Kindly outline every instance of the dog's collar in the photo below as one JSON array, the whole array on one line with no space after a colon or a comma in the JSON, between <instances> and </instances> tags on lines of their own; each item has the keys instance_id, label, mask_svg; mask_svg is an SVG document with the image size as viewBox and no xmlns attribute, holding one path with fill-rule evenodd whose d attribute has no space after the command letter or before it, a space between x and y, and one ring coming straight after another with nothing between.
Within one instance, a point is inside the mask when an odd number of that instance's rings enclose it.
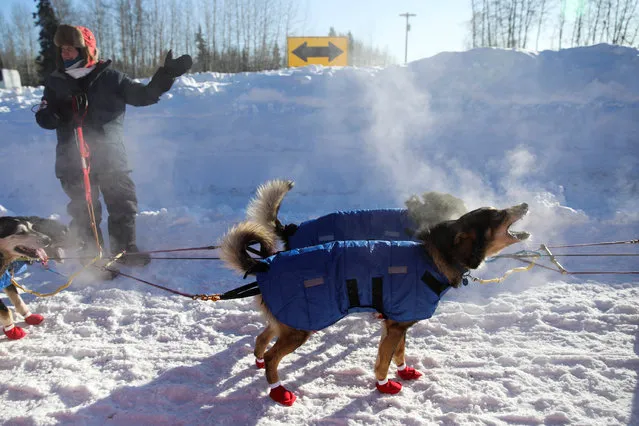
<instances>
[{"instance_id":1,"label":"dog's collar","mask_svg":"<svg viewBox=\"0 0 639 426\"><path fill-rule=\"evenodd\" d=\"M470 270L464 266L458 263L458 264L453 267L459 272L459 273L461 277L461 281L464 286L467 286L469 282L468 283L468 277Z\"/></svg>"}]
</instances>

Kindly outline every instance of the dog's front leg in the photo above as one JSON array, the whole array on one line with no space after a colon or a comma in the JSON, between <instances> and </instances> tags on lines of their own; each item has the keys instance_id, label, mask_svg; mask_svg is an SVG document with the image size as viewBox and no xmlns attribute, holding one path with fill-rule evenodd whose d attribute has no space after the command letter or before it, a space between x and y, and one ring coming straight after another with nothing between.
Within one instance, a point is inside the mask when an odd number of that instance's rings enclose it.
<instances>
[{"instance_id":1,"label":"dog's front leg","mask_svg":"<svg viewBox=\"0 0 639 426\"><path fill-rule=\"evenodd\" d=\"M15 309L20 315L25 316L29 313L28 308L19 294L17 288L12 284L4 289L6 294L7 294Z\"/></svg>"},{"instance_id":2,"label":"dog's front leg","mask_svg":"<svg viewBox=\"0 0 639 426\"><path fill-rule=\"evenodd\" d=\"M8 339L15 340L23 338L26 334L24 330L14 324L13 316L11 311L0 299L0 320L3 326L3 330ZM17 292L17 290L13 284L7 286L4 290L16 307L14 300L16 294L19 299L21 299ZM20 300L23 305L24 303Z\"/></svg>"},{"instance_id":3,"label":"dog's front leg","mask_svg":"<svg viewBox=\"0 0 639 426\"><path fill-rule=\"evenodd\" d=\"M406 338L407 330L405 330L394 352L393 357L393 361L398 367L404 364L405 362L405 352Z\"/></svg>"},{"instance_id":4,"label":"dog's front leg","mask_svg":"<svg viewBox=\"0 0 639 426\"><path fill-rule=\"evenodd\" d=\"M416 322L398 322L386 319L383 323L383 328L379 346L377 359L375 365L375 373L377 380L377 388L380 392L393 394L401 391L401 383L387 380L388 371L391 360L401 358L403 363L405 343L400 346L400 342L404 342L407 329ZM395 359L395 353L399 346L401 354Z\"/></svg>"},{"instance_id":5,"label":"dog's front leg","mask_svg":"<svg viewBox=\"0 0 639 426\"><path fill-rule=\"evenodd\" d=\"M18 292L17 288L13 284L4 289L13 304L15 309L20 315L24 317L26 323L30 325L37 325L41 323L44 319L43 315L31 313Z\"/></svg>"},{"instance_id":6,"label":"dog's front leg","mask_svg":"<svg viewBox=\"0 0 639 426\"><path fill-rule=\"evenodd\" d=\"M397 372L400 377L405 380L413 380L417 379L422 376L422 373L412 367L410 367L405 364L405 351L407 335L407 330L406 330L395 350L393 357L393 360L397 367Z\"/></svg>"}]
</instances>

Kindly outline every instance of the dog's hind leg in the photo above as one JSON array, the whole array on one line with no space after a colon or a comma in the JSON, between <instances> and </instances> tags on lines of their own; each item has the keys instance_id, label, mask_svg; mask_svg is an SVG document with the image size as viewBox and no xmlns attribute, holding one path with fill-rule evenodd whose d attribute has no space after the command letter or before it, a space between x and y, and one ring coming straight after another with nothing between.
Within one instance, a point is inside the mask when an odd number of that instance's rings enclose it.
<instances>
[{"instance_id":1,"label":"dog's hind leg","mask_svg":"<svg viewBox=\"0 0 639 426\"><path fill-rule=\"evenodd\" d=\"M264 356L267 347L274 337L276 337L277 333L276 327L269 322L266 327L262 333L256 338L256 342L254 352L256 359L256 367L260 369L265 367Z\"/></svg>"},{"instance_id":2,"label":"dog's hind leg","mask_svg":"<svg viewBox=\"0 0 639 426\"><path fill-rule=\"evenodd\" d=\"M12 313L10 309L0 300L0 321L3 326L3 330L8 339L15 340L19 339L25 336L26 334L22 328L15 326ZM17 295L17 291L14 285L10 285L4 289L5 292L13 303L12 291L15 291Z\"/></svg>"},{"instance_id":3,"label":"dog's hind leg","mask_svg":"<svg viewBox=\"0 0 639 426\"><path fill-rule=\"evenodd\" d=\"M392 394L398 393L401 389L401 384L387 379L388 370L390 366L391 359L395 358L395 353L401 341L405 341L406 330L416 322L398 322L391 320L384 320L382 334L379 346L377 359L375 365L375 373L377 381L376 387L380 392ZM404 346L402 344L400 357L403 359L404 355Z\"/></svg>"},{"instance_id":4,"label":"dog's hind leg","mask_svg":"<svg viewBox=\"0 0 639 426\"><path fill-rule=\"evenodd\" d=\"M286 389L279 381L278 367L280 362L284 357L292 352L306 342L311 334L310 331L297 330L279 323L279 337L273 346L264 355L266 374L267 381L271 387L270 396L274 401L288 406L292 405L296 398L294 394Z\"/></svg>"}]
</instances>

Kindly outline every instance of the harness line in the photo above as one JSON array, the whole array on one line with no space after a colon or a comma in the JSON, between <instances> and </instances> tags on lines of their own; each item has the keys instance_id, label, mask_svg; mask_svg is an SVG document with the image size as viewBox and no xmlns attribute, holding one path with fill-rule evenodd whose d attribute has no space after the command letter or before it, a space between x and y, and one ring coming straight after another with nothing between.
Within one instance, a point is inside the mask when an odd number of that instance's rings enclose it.
<instances>
[{"instance_id":1,"label":"harness line","mask_svg":"<svg viewBox=\"0 0 639 426\"><path fill-rule=\"evenodd\" d=\"M633 240L556 246L548 246L541 243L540 248L545 254L535 251L521 251L513 254L497 255L485 261L490 262L500 258L506 258L515 259L528 265L507 270L501 277L489 279L481 279L466 273L463 277L468 277L473 281L481 284L500 283L513 273L529 271L535 266L563 274L578 275L613 274L639 274L639 271L583 271L569 272L557 261L556 257L563 256L639 256L635 254L553 254L549 248L559 248L593 246L625 244L639 244L639 239ZM90 215L94 232L99 250L99 254L80 270L72 274L66 283L51 293L40 293L27 289L16 282L12 273L11 282L25 292L41 297L46 297L54 295L67 288L80 273L89 266L94 266L160 289L195 300L208 301L228 300L254 296L261 293L255 281L220 294L193 294L181 292L110 268L112 264L125 254L124 251L113 257L104 265L100 266L94 265L102 256L102 250L99 243L94 215ZM219 246L212 245L208 246L158 250L136 253L130 255L201 250L211 250L219 248ZM174 260L219 260L219 257L158 257L153 259ZM87 194L87 204L91 213L93 205L90 195L90 183L88 179L88 170L85 169L87 173L85 177L85 185L89 183ZM538 263L538 260L543 257L549 257L557 269ZM261 257L261 252L248 246L246 250ZM68 259L83 259L77 257ZM60 274L56 271L49 269L51 271ZM87 162L83 162L83 168Z\"/></svg>"},{"instance_id":2,"label":"harness line","mask_svg":"<svg viewBox=\"0 0 639 426\"><path fill-rule=\"evenodd\" d=\"M31 290L19 284L15 279L12 271L11 276L11 283L23 291L30 294L34 295L38 297L49 297L57 294L70 286L75 278L82 272L87 268L95 263L100 258L96 256L92 261L76 272L70 275L66 283L62 285L52 292L48 293L42 293ZM65 276L52 269L47 269L59 275Z\"/></svg>"},{"instance_id":3,"label":"harness line","mask_svg":"<svg viewBox=\"0 0 639 426\"><path fill-rule=\"evenodd\" d=\"M233 299L253 296L260 293L256 282L251 283L226 292L221 294L213 294L209 295L203 294L194 294L181 292L158 284L153 283L143 279L118 271L109 268L105 265L104 269L134 280L166 291L180 296L187 297L193 300L208 301L228 300Z\"/></svg>"},{"instance_id":4,"label":"harness line","mask_svg":"<svg viewBox=\"0 0 639 426\"><path fill-rule=\"evenodd\" d=\"M598 246L610 245L627 244L639 244L639 238L634 240L618 241L609 242L591 243L587 243L567 245L548 246L548 248L570 248L575 247Z\"/></svg>"},{"instance_id":5,"label":"harness line","mask_svg":"<svg viewBox=\"0 0 639 426\"><path fill-rule=\"evenodd\" d=\"M638 254L629 253L609 254L553 254L549 249L550 246L543 244L539 248L547 253L543 254L533 251L523 251L512 254L494 256L491 260L499 258L508 258L517 260L526 263L534 263L542 268L563 274L574 275L638 275L639 271L577 271L571 272L565 269L556 259L557 256L582 256L586 257L591 256L638 256ZM556 269L536 262L540 257L549 257L552 263L557 267ZM587 244L588 246L593 245L628 244L635 244L638 240L627 241ZM534 257L533 262L523 258L529 258ZM532 268L531 264L528 269Z\"/></svg>"},{"instance_id":6,"label":"harness line","mask_svg":"<svg viewBox=\"0 0 639 426\"><path fill-rule=\"evenodd\" d=\"M521 272L530 271L535 264L539 257L539 255L532 260L528 261L529 265L524 267L519 267L513 268L507 271L500 277L489 279L482 279L474 277L467 272L467 276L473 281L481 284L496 283L500 283L510 275L516 272Z\"/></svg>"}]
</instances>

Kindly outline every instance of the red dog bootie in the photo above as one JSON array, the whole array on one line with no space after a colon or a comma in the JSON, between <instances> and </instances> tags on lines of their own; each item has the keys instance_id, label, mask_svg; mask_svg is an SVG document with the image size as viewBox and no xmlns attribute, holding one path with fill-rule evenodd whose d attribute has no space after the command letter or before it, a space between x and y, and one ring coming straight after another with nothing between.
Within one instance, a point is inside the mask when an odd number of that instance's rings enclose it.
<instances>
[{"instance_id":1,"label":"red dog bootie","mask_svg":"<svg viewBox=\"0 0 639 426\"><path fill-rule=\"evenodd\" d=\"M376 386L378 391L385 394L396 394L402 389L402 385L400 383L386 379L383 381L377 381Z\"/></svg>"},{"instance_id":2,"label":"red dog bootie","mask_svg":"<svg viewBox=\"0 0 639 426\"><path fill-rule=\"evenodd\" d=\"M13 323L12 325L4 327L4 329L3 330L8 339L13 340L17 340L22 338L26 336L26 332L20 327L16 326Z\"/></svg>"},{"instance_id":3,"label":"red dog bootie","mask_svg":"<svg viewBox=\"0 0 639 426\"><path fill-rule=\"evenodd\" d=\"M422 376L422 373L421 373L417 370L411 367L409 367L404 364L403 365L398 367L397 373L399 377L405 380L413 380L417 379Z\"/></svg>"},{"instance_id":4,"label":"red dog bootie","mask_svg":"<svg viewBox=\"0 0 639 426\"><path fill-rule=\"evenodd\" d=\"M37 325L43 322L44 321L44 317L43 316L39 314L35 314L27 313L24 319L27 324L32 325Z\"/></svg>"},{"instance_id":5,"label":"red dog bootie","mask_svg":"<svg viewBox=\"0 0 639 426\"><path fill-rule=\"evenodd\" d=\"M264 359L258 358L255 359L255 364L257 369L264 369L265 367L265 363Z\"/></svg>"},{"instance_id":6,"label":"red dog bootie","mask_svg":"<svg viewBox=\"0 0 639 426\"><path fill-rule=\"evenodd\" d=\"M269 386L271 386L270 394L269 395L274 401L286 406L290 406L296 401L296 396L291 392L282 386L280 382L278 382Z\"/></svg>"}]
</instances>

